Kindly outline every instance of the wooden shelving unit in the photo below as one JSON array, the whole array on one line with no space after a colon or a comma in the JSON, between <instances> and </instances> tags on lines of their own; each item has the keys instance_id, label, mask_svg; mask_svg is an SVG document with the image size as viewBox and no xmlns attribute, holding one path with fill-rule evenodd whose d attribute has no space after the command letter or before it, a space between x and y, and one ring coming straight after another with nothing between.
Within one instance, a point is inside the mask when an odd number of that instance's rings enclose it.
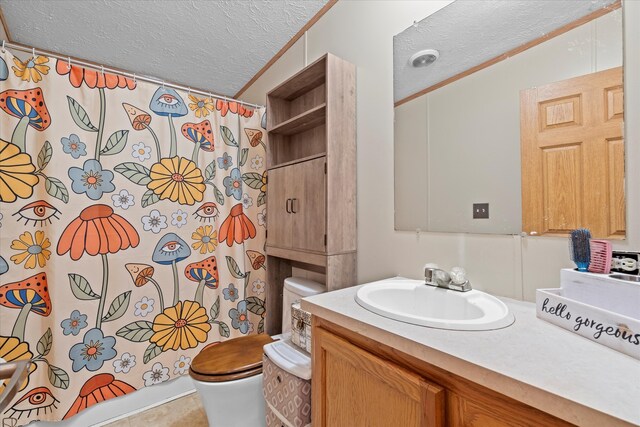
<instances>
[{"instance_id":1,"label":"wooden shelving unit","mask_svg":"<svg viewBox=\"0 0 640 427\"><path fill-rule=\"evenodd\" d=\"M356 101L355 83L356 71L353 65L331 54L327 54L267 93L267 128L269 139L267 154L269 189L267 207L269 222L266 251L268 259L267 333L273 334L281 332L282 292L284 278L291 276L293 267L324 274L328 291L356 285L356 128L355 123Z\"/></svg>"}]
</instances>

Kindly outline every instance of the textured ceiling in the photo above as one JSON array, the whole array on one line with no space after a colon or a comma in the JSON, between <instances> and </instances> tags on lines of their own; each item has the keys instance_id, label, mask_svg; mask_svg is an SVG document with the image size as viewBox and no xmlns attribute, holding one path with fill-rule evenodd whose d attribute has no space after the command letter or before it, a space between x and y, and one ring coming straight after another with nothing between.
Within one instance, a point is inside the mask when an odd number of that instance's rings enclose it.
<instances>
[{"instance_id":1,"label":"textured ceiling","mask_svg":"<svg viewBox=\"0 0 640 427\"><path fill-rule=\"evenodd\" d=\"M458 0L410 27L394 37L394 101L398 101L535 39L608 5L616 0ZM426 49L437 49L441 55L436 62L426 67L418 68L411 66L409 60L414 53Z\"/></svg>"},{"instance_id":2,"label":"textured ceiling","mask_svg":"<svg viewBox=\"0 0 640 427\"><path fill-rule=\"evenodd\" d=\"M229 96L233 95L259 71L327 2L327 0L284 0L268 1L260 0L198 1L120 0L0 0L0 4L12 41L130 71Z\"/></svg>"}]
</instances>

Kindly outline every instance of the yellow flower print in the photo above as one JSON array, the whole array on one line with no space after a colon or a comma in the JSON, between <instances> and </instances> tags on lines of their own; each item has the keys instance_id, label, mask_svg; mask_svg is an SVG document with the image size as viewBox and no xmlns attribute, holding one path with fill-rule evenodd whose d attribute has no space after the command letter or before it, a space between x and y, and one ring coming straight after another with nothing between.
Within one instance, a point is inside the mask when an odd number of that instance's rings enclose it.
<instances>
[{"instance_id":1,"label":"yellow flower print","mask_svg":"<svg viewBox=\"0 0 640 427\"><path fill-rule=\"evenodd\" d=\"M36 167L32 164L30 155L25 153L21 153L19 148L14 144L9 143L0 139L0 202L7 203L14 202L18 197L24 199L29 198L33 192L33 188L38 182L38 178L34 173Z\"/></svg>"},{"instance_id":2,"label":"yellow flower print","mask_svg":"<svg viewBox=\"0 0 640 427\"><path fill-rule=\"evenodd\" d=\"M151 342L162 348L162 351L194 348L206 341L208 333L211 328L206 311L200 304L194 301L187 300L185 301L180 301L174 306L166 308L163 312L155 317L152 328L154 332L150 339Z\"/></svg>"},{"instance_id":3,"label":"yellow flower print","mask_svg":"<svg viewBox=\"0 0 640 427\"><path fill-rule=\"evenodd\" d=\"M196 241L192 245L193 250L199 250L200 254L210 253L214 252L218 244L217 235L217 231L212 229L214 228L210 225L198 227L194 233L193 231L191 238Z\"/></svg>"},{"instance_id":4,"label":"yellow flower print","mask_svg":"<svg viewBox=\"0 0 640 427\"><path fill-rule=\"evenodd\" d=\"M28 343L20 341L17 337L5 336L0 336L0 359L4 362L10 362L27 360L31 360L34 354L30 351ZM26 388L29 382L29 377L33 371L35 371L37 367L36 363L31 363L28 370L27 376L18 388L18 392ZM10 380L0 381L0 395L3 393Z\"/></svg>"},{"instance_id":5,"label":"yellow flower print","mask_svg":"<svg viewBox=\"0 0 640 427\"><path fill-rule=\"evenodd\" d=\"M14 57L13 60L15 64L12 68L16 76L27 82L32 81L36 83L42 80L42 75L48 74L50 67L44 64L49 63L49 58L44 56L35 56L23 62Z\"/></svg>"},{"instance_id":6,"label":"yellow flower print","mask_svg":"<svg viewBox=\"0 0 640 427\"><path fill-rule=\"evenodd\" d=\"M195 112L195 116L199 118L203 118L208 116L210 111L214 111L215 107L212 99L208 98L199 98L192 95L188 95L192 102L188 104L190 109Z\"/></svg>"},{"instance_id":7,"label":"yellow flower print","mask_svg":"<svg viewBox=\"0 0 640 427\"><path fill-rule=\"evenodd\" d=\"M24 262L24 269L34 269L38 265L41 269L46 265L46 261L50 258L51 251L47 249L51 246L49 239L44 237L44 232L40 231L35 231L35 237L29 232L25 232L19 236L19 239L12 240L11 248L21 252L9 258L16 264L20 264Z\"/></svg>"},{"instance_id":8,"label":"yellow flower print","mask_svg":"<svg viewBox=\"0 0 640 427\"><path fill-rule=\"evenodd\" d=\"M267 187L267 180L268 182L267 174L267 170L265 170L262 175L261 181L262 183L260 190L262 193L266 193Z\"/></svg>"},{"instance_id":9,"label":"yellow flower print","mask_svg":"<svg viewBox=\"0 0 640 427\"><path fill-rule=\"evenodd\" d=\"M188 159L176 156L172 158L164 158L152 166L150 174L151 181L146 186L162 199L168 199L181 204L192 205L196 202L202 201L205 188L204 180L201 172L194 162Z\"/></svg>"}]
</instances>

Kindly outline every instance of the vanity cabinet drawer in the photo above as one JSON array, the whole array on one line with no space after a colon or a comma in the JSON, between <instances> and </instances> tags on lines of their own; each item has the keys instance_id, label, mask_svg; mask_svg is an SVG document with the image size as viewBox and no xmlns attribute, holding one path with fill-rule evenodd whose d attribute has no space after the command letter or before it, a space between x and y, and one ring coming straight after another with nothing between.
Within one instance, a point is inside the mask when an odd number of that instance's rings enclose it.
<instances>
[{"instance_id":1,"label":"vanity cabinet drawer","mask_svg":"<svg viewBox=\"0 0 640 427\"><path fill-rule=\"evenodd\" d=\"M265 355L263 358L263 392L267 406L267 413L270 413L277 418L281 417L289 423L284 426L291 425L295 427L303 427L309 425L311 421L311 381L302 379L295 376L280 368L275 364ZM277 422L274 424L269 424L270 416L267 415L268 426L281 426Z\"/></svg>"}]
</instances>

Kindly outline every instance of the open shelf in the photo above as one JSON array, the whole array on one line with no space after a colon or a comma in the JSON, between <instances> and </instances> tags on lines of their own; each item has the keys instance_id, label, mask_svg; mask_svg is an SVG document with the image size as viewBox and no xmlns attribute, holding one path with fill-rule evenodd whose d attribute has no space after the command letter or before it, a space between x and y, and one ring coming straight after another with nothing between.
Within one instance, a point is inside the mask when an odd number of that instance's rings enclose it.
<instances>
[{"instance_id":1,"label":"open shelf","mask_svg":"<svg viewBox=\"0 0 640 427\"><path fill-rule=\"evenodd\" d=\"M311 155L293 160L272 165L267 169L270 170L288 166L291 165L307 161L326 156L326 152L323 152Z\"/></svg>"},{"instance_id":2,"label":"open shelf","mask_svg":"<svg viewBox=\"0 0 640 427\"><path fill-rule=\"evenodd\" d=\"M289 101L294 100L311 91L315 88L325 83L326 79L327 56L325 55L288 79L277 87L270 91L268 95L273 98L278 98Z\"/></svg>"},{"instance_id":3,"label":"open shelf","mask_svg":"<svg viewBox=\"0 0 640 427\"><path fill-rule=\"evenodd\" d=\"M300 133L325 123L326 119L326 102L319 105L277 125L273 127L269 130L270 134L290 135Z\"/></svg>"}]
</instances>

